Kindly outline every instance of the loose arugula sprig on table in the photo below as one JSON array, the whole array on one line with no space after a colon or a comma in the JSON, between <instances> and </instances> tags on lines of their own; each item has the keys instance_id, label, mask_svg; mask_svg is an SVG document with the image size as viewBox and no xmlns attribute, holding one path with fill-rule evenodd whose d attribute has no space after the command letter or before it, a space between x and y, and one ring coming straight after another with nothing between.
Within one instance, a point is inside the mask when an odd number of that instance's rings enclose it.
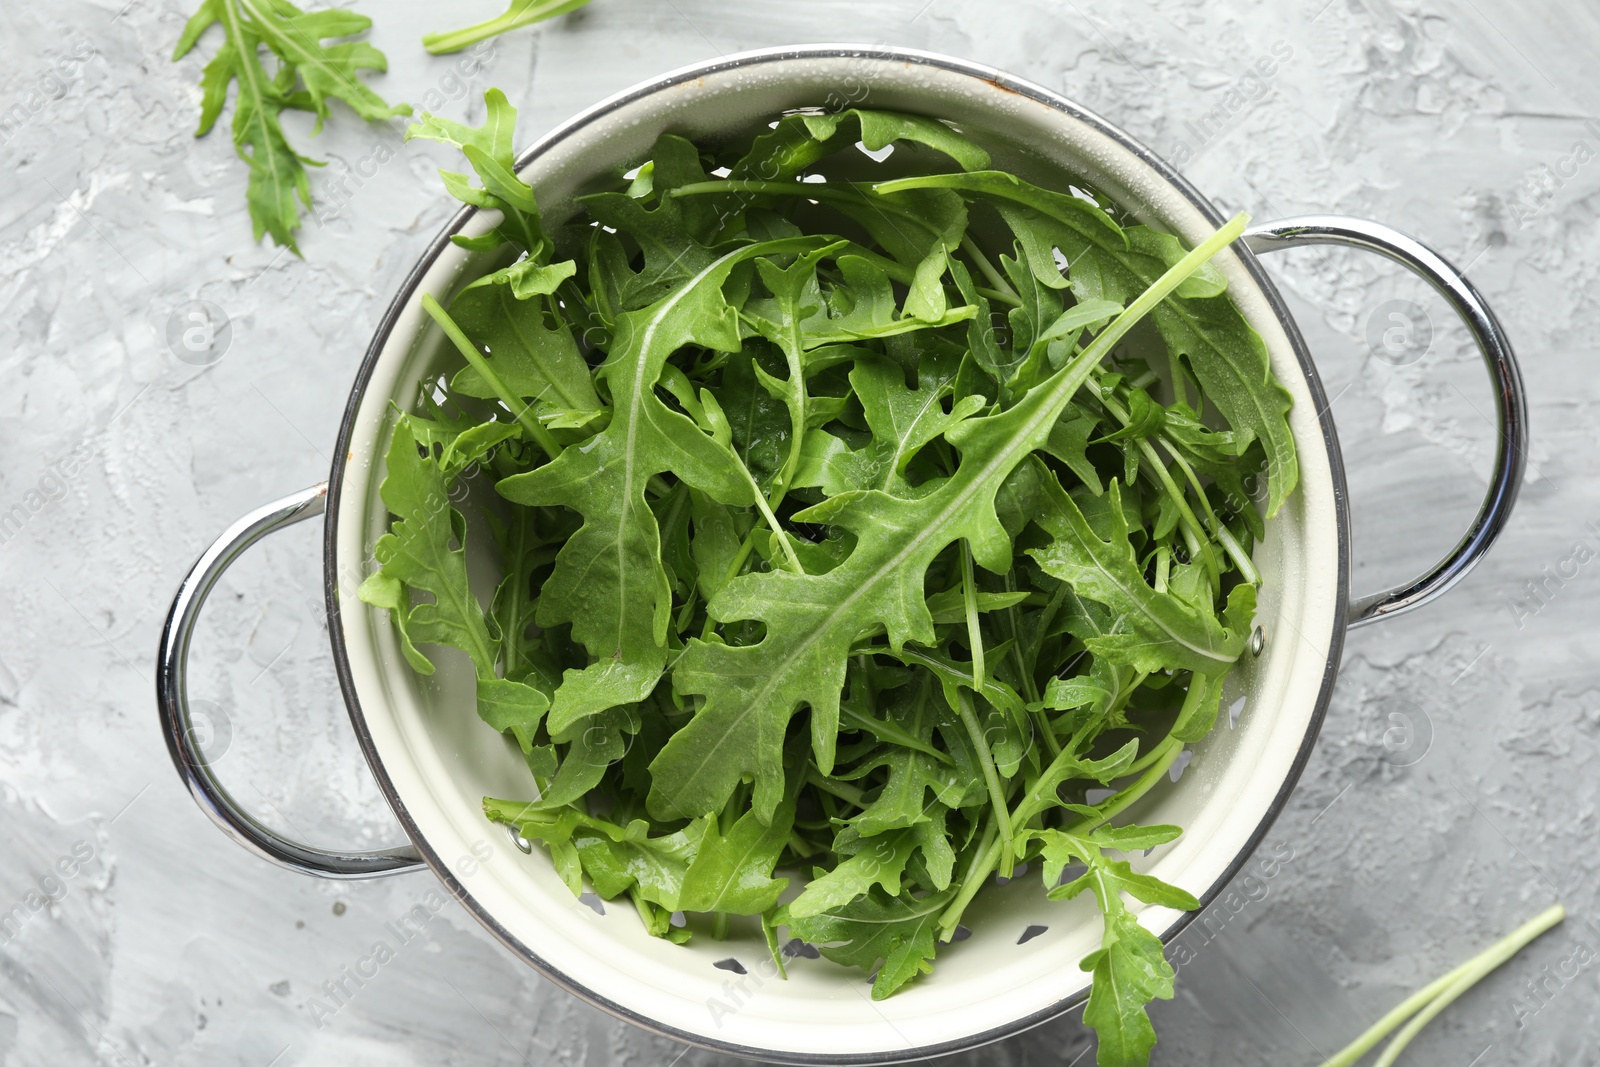
<instances>
[{"instance_id":1,"label":"loose arugula sprig on table","mask_svg":"<svg viewBox=\"0 0 1600 1067\"><path fill-rule=\"evenodd\" d=\"M210 133L226 104L230 84L238 84L231 130L237 153L250 167L247 202L256 242L269 233L275 243L300 255L293 232L300 227L301 212L313 206L307 167L324 165L298 152L288 141L279 120L285 110L304 110L316 114L315 136L328 116L327 100L340 99L368 122L412 114L409 104L389 105L357 77L360 70L386 71L387 57L367 42L341 40L369 30L371 19L348 10L302 11L287 0L205 0L186 24L172 55L173 62L185 57L213 25L222 29L222 45L201 74L202 106L196 138ZM458 30L424 35L423 46L434 55L452 53L509 31L541 22L584 7L590 0L513 0L502 15ZM274 58L271 70L262 60L263 47Z\"/></svg>"},{"instance_id":2,"label":"loose arugula sprig on table","mask_svg":"<svg viewBox=\"0 0 1600 1067\"><path fill-rule=\"evenodd\" d=\"M369 122L412 113L409 104L389 105L358 77L362 70L384 71L388 65L384 54L366 42L339 40L367 31L372 20L349 10L302 11L286 0L205 0L185 26L173 54L174 62L188 53L212 25L222 30L222 43L200 77L203 94L201 118L195 136L204 136L213 128L227 100L230 83L237 83L231 132L238 153L250 168L247 201L257 242L266 232L276 244L300 254L293 233L300 225L300 212L312 205L306 165L323 165L299 153L287 140L279 119L285 110L308 111L316 116L315 134L329 114L328 100L339 99ZM263 48L274 57L275 65L270 71L262 59Z\"/></svg>"},{"instance_id":3,"label":"loose arugula sprig on table","mask_svg":"<svg viewBox=\"0 0 1600 1067\"><path fill-rule=\"evenodd\" d=\"M453 53L494 36L550 19L585 6L590 0L511 0L507 10L498 16L455 31L432 33L424 36L423 43L428 52L435 54Z\"/></svg>"},{"instance_id":4,"label":"loose arugula sprig on table","mask_svg":"<svg viewBox=\"0 0 1600 1067\"><path fill-rule=\"evenodd\" d=\"M461 242L502 264L441 303L422 300L462 359L397 417L381 495L394 517L361 598L392 613L408 662L430 674L441 645L465 652L477 673L479 715L517 744L531 774L524 796L485 799L486 815L545 845L568 887L631 900L651 933L684 942L701 921L673 925L673 913L708 914L711 937L750 915L776 951L784 931L870 973L879 1000L926 973L985 883L1035 863L1052 899L1092 894L1105 919L1084 1020L1098 1031L1101 1065L1145 1063L1155 1039L1144 1006L1172 995L1173 972L1133 904L1195 909L1191 894L1134 869L1129 857L1175 840L1179 827L1113 824L1215 725L1224 681L1249 641L1259 576L1249 559L1265 518L1248 492L1264 473L1269 518L1298 478L1284 392L1208 259L1240 233L1242 216L1191 251L1084 192L1043 189L991 168L987 153L945 122L893 112L787 113L747 145L713 152L664 134L643 166L579 200L575 217L550 230L514 169L512 108L494 91L480 130L427 116L411 134L460 146L477 177L444 175L453 195L499 214L494 230ZM504 578L483 598L468 585L467 553L493 552Z\"/></svg>"}]
</instances>

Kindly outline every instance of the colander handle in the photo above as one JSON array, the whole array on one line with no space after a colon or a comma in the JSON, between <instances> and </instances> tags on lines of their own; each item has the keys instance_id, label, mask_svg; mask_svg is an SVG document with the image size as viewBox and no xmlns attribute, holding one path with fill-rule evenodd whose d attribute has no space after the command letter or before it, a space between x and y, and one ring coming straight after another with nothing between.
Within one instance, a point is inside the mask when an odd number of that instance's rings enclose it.
<instances>
[{"instance_id":1,"label":"colander handle","mask_svg":"<svg viewBox=\"0 0 1600 1067\"><path fill-rule=\"evenodd\" d=\"M162 634L156 680L157 702L168 750L179 773L200 807L222 831L256 856L291 870L327 878L353 880L406 872L426 866L411 845L372 851L333 851L292 841L261 823L239 805L220 782L196 742L188 699L186 669L191 637L205 600L224 571L247 549L270 533L323 513L328 487L322 483L254 510L228 527L195 563L177 591Z\"/></svg>"},{"instance_id":2,"label":"colander handle","mask_svg":"<svg viewBox=\"0 0 1600 1067\"><path fill-rule=\"evenodd\" d=\"M1498 433L1496 453L1488 492L1471 525L1454 549L1438 564L1403 586L1355 599L1350 607L1351 628L1405 612L1431 601L1464 577L1481 559L1505 527L1521 484L1525 466L1527 412L1522 380L1510 343L1495 315L1463 273L1430 248L1410 236L1382 224L1360 218L1326 215L1307 215L1278 220L1246 229L1241 239L1255 253L1312 245L1335 244L1371 251L1393 260L1428 282L1463 320L1478 346L1492 382Z\"/></svg>"}]
</instances>

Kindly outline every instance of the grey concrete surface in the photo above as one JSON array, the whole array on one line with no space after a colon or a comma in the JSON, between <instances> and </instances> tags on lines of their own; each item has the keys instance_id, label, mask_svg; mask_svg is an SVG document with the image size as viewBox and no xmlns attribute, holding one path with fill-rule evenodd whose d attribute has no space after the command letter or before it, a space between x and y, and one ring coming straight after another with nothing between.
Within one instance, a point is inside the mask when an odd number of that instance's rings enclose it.
<instances>
[{"instance_id":1,"label":"grey concrete surface","mask_svg":"<svg viewBox=\"0 0 1600 1067\"><path fill-rule=\"evenodd\" d=\"M525 140L610 92L679 64L744 48L825 39L906 44L982 60L1063 91L1169 155L1217 202L1261 217L1321 209L1376 217L1416 233L1465 266L1499 311L1522 356L1534 415L1528 484L1506 539L1475 574L1435 608L1352 634L1327 727L1298 791L1264 848L1293 858L1219 905L1185 936L1177 1000L1157 1006L1158 1065L1315 1064L1406 993L1557 899L1572 919L1462 1000L1411 1049L1409 1063L1474 1066L1598 1064L1597 1001L1600 673L1595 588L1600 542L1600 388L1596 384L1600 98L1600 14L1575 0L1496 5L1465 0L1044 0L797 3L605 0L554 25L505 37L473 78L421 52L418 35L494 12L496 1L368 3L392 69L373 83L392 99L438 94L437 111L475 121L490 83L522 107ZM9 1065L571 1064L697 1067L724 1061L635 1031L562 993L506 955L465 913L446 908L330 1020L313 1012L314 997L432 886L427 877L330 884L268 868L214 832L176 782L155 726L152 662L165 603L196 553L249 507L325 477L339 413L359 356L391 292L451 210L432 172L442 157L339 112L310 148L331 164L312 178L328 217L306 222L303 261L250 241L242 168L224 136L193 140L202 55L167 61L187 11L171 0L60 0L0 9L0 589L0 912L22 915L0 950L0 1060ZM1322 365L1352 480L1358 591L1410 576L1452 544L1484 489L1492 442L1487 384L1460 330L1414 285L1371 258L1293 254L1271 264ZM196 645L195 694L222 709L211 744L229 783L279 825L320 843L377 844L397 837L339 708L319 605L317 532L305 526L256 551L223 584ZM164 340L174 309L199 297L230 317L231 346L214 366L181 363ZM1091 1063L1078 1021L1069 1017L954 1064ZM1396 299L1422 305L1432 344L1401 367L1374 355L1366 336ZM1268 78L1249 74L1273 50L1285 54Z\"/></svg>"}]
</instances>

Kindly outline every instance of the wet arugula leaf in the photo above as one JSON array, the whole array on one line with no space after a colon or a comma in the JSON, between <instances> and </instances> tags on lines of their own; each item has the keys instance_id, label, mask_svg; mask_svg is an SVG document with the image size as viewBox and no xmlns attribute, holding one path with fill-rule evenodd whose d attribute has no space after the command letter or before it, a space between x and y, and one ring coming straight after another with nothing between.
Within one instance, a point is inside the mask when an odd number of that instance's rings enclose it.
<instances>
[{"instance_id":1,"label":"wet arugula leaf","mask_svg":"<svg viewBox=\"0 0 1600 1067\"><path fill-rule=\"evenodd\" d=\"M769 947L798 936L832 961L868 971L880 1000L923 976L992 877L1038 862L1052 898L1092 892L1105 921L1087 1012L1105 1067L1145 1063L1154 1038L1144 1006L1172 993L1172 971L1140 917L1146 907L1195 908L1193 897L1145 872L1141 852L1170 842L1178 828L1115 825L1116 814L1162 780L1176 755L1212 730L1228 676L1248 643L1259 579L1248 552L1295 480L1281 393L1210 259L1241 231L1238 218L1192 251L1162 233L1121 225L1089 199L1018 183L958 128L891 112L789 113L745 144L707 150L669 133L639 168L578 199L574 217L548 229L514 167L513 110L496 93L478 130L427 117L415 133L461 146L474 174L446 175L452 193L499 215L477 249L487 269L448 303L422 302L460 358L426 383L414 409L397 413L381 492L394 518L361 597L394 616L402 654L422 674L455 648L474 665L479 715L523 755L531 778L525 797L485 800L486 815L543 844L568 887L632 900L648 931L674 941L727 934L731 916L754 916ZM499 569L492 590L468 578Z\"/></svg>"},{"instance_id":2,"label":"wet arugula leaf","mask_svg":"<svg viewBox=\"0 0 1600 1067\"><path fill-rule=\"evenodd\" d=\"M932 972L939 915L955 894L952 889L923 896L901 895L891 897L876 887L848 904L820 914L801 918L780 910L777 921L788 925L792 934L819 946L826 959L874 972L872 999L883 1000L919 975Z\"/></svg>"}]
</instances>

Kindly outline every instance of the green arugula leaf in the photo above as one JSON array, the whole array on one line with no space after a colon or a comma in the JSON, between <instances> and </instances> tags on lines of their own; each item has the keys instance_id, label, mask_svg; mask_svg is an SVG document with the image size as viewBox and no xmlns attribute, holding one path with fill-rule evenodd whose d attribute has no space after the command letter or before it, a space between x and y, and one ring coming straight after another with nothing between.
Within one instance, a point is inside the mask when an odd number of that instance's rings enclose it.
<instances>
[{"instance_id":1,"label":"green arugula leaf","mask_svg":"<svg viewBox=\"0 0 1600 1067\"><path fill-rule=\"evenodd\" d=\"M900 897L906 867L915 852L920 848L936 889L949 887L955 859L945 826L946 809L936 805L932 810L932 816L911 826L869 838L863 837L854 826L842 829L834 849L842 858L830 872L819 870L800 895L786 906L790 920L809 918L848 904L877 886L890 897Z\"/></svg>"},{"instance_id":2,"label":"green arugula leaf","mask_svg":"<svg viewBox=\"0 0 1600 1067\"><path fill-rule=\"evenodd\" d=\"M1200 904L1192 895L1151 876L1134 872L1127 861L1106 858L1104 849L1128 850L1150 848L1178 837L1177 826L1105 828L1084 836L1057 830L1036 831L1041 844L1045 884L1052 899L1072 899L1086 889L1092 891L1106 920L1101 948L1082 960L1083 969L1094 972L1094 980L1083 1021L1096 1030L1098 1042L1097 1062L1103 1067L1121 1067L1146 1063L1156 1038L1145 1008L1152 999L1172 999L1175 972L1165 958L1160 940L1138 922L1121 897L1125 894L1143 902L1183 910L1196 910ZM1064 868L1075 859L1087 865L1087 872L1067 885L1057 886Z\"/></svg>"},{"instance_id":3,"label":"green arugula leaf","mask_svg":"<svg viewBox=\"0 0 1600 1067\"><path fill-rule=\"evenodd\" d=\"M773 907L789 879L771 875L790 836L793 818L792 800L781 807L769 823L763 823L754 812L746 812L735 821L724 836L708 818L699 850L684 879L678 906L683 910L745 915L762 914Z\"/></svg>"},{"instance_id":4,"label":"green arugula leaf","mask_svg":"<svg viewBox=\"0 0 1600 1067\"><path fill-rule=\"evenodd\" d=\"M483 126L471 127L427 112L407 129L404 140L425 139L455 147L463 153L482 183L474 187L464 173L440 171L449 192L464 203L501 213L502 224L478 239L454 235L452 242L475 251L489 251L510 244L523 250L539 265L547 261L552 246L542 231L533 190L517 176L514 134L517 112L499 89L489 89L484 96L487 112Z\"/></svg>"},{"instance_id":5,"label":"green arugula leaf","mask_svg":"<svg viewBox=\"0 0 1600 1067\"><path fill-rule=\"evenodd\" d=\"M231 131L238 155L250 165L247 198L255 241L268 233L276 244L300 254L293 232L301 226L301 208L311 208L310 185L305 165L322 165L297 152L289 143L279 121L284 110L305 110L316 115L315 134L329 113L328 100L340 99L365 120L378 121L410 113L409 104L389 105L358 77L361 70L385 71L386 57L367 42L329 41L362 33L372 25L367 17L340 9L304 12L286 0L204 0L185 25L173 53L174 62L189 53L212 25L221 28L224 40L201 74L202 108L196 136L203 136L213 128L227 101L229 85L237 84ZM277 73L269 74L260 57L264 47L277 59Z\"/></svg>"},{"instance_id":6,"label":"green arugula leaf","mask_svg":"<svg viewBox=\"0 0 1600 1067\"><path fill-rule=\"evenodd\" d=\"M1107 605L1118 615L1119 631L1087 639L1089 651L1147 672L1179 667L1203 674L1215 674L1230 667L1244 651L1254 613L1255 593L1252 585L1239 585L1233 590L1221 620L1208 609L1199 609L1171 594L1159 592L1148 585L1131 546L1117 481L1108 486L1110 537L1105 539L1095 532L1070 495L1055 487L1046 489L1053 508L1040 521L1056 538L1047 548L1029 550L1046 572L1067 582L1080 595Z\"/></svg>"},{"instance_id":7,"label":"green arugula leaf","mask_svg":"<svg viewBox=\"0 0 1600 1067\"><path fill-rule=\"evenodd\" d=\"M856 451L825 431L814 436L820 443L806 452L796 484L821 487L830 498L852 490L880 490L904 497L916 494L905 478L906 468L922 449L986 406L983 396L969 395L954 401L947 412L943 402L952 399L956 368L928 365L919 369L916 387L907 388L903 369L886 361L858 361L850 373L850 380L873 434L869 445Z\"/></svg>"},{"instance_id":8,"label":"green arugula leaf","mask_svg":"<svg viewBox=\"0 0 1600 1067\"><path fill-rule=\"evenodd\" d=\"M920 974L931 973L939 914L955 895L953 889L919 898L908 896L888 897L878 888L847 905L808 917L790 917L780 910L779 921L787 924L792 935L819 946L823 956L831 960L870 971L877 967L871 999L883 1000Z\"/></svg>"},{"instance_id":9,"label":"green arugula leaf","mask_svg":"<svg viewBox=\"0 0 1600 1067\"><path fill-rule=\"evenodd\" d=\"M389 531L379 539L373 551L381 569L363 584L361 598L390 610L403 637L412 667L431 675L433 665L414 648L416 643L445 644L468 654L480 681L495 679L497 651L491 641L481 605L470 591L464 552L465 520L451 504L450 487L436 460L421 453L407 417L402 417L395 427L386 459L386 474L379 491L386 506L396 518ZM432 596L432 602L413 603L397 593L397 584Z\"/></svg>"},{"instance_id":10,"label":"green arugula leaf","mask_svg":"<svg viewBox=\"0 0 1600 1067\"><path fill-rule=\"evenodd\" d=\"M989 165L989 154L941 121L914 114L876 110L849 109L841 112L802 111L781 117L771 130L756 137L749 150L731 167L732 177L768 180L793 177L829 155L859 140L868 151L877 152L898 142L924 145L950 158L966 170L981 170Z\"/></svg>"},{"instance_id":11,"label":"green arugula leaf","mask_svg":"<svg viewBox=\"0 0 1600 1067\"><path fill-rule=\"evenodd\" d=\"M546 321L551 312L545 294L518 295L510 273L514 267L473 282L453 300L448 313L459 327L484 353L487 362L514 395L533 402L533 414L547 424L558 414L596 413L602 406L589 372L570 330L563 324L552 326ZM451 388L460 395L492 399L498 394L477 368L469 364L451 379Z\"/></svg>"},{"instance_id":12,"label":"green arugula leaf","mask_svg":"<svg viewBox=\"0 0 1600 1067\"><path fill-rule=\"evenodd\" d=\"M678 909L683 882L700 846L703 827L698 823L667 835L649 837L649 823L636 819L623 826L581 813L570 806L550 809L519 801L485 798L484 811L491 820L514 827L524 839L541 841L550 847L567 886L576 897L582 893L581 877L587 873L599 897L609 900L631 890L670 912Z\"/></svg>"}]
</instances>

